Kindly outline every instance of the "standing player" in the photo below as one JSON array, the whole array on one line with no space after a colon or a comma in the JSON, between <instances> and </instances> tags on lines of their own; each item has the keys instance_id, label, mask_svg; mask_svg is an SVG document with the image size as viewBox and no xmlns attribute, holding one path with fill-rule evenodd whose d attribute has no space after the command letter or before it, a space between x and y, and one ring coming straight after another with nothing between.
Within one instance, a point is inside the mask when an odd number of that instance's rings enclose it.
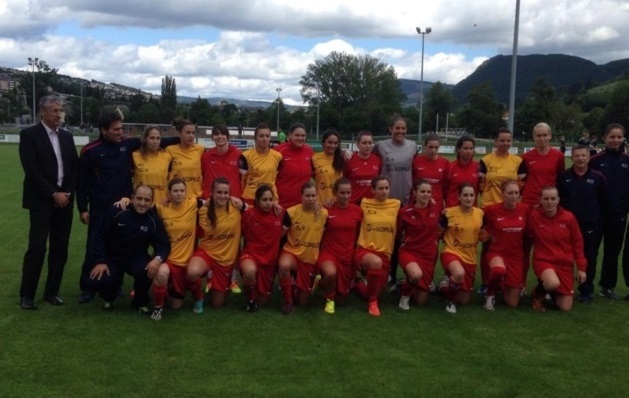
<instances>
[{"instance_id":1,"label":"standing player","mask_svg":"<svg viewBox=\"0 0 629 398\"><path fill-rule=\"evenodd\" d=\"M332 189L335 181L343 176L344 160L340 146L341 140L340 135L337 131L329 129L324 133L321 141L323 148L323 152L315 153L312 157L312 161L313 177L317 186L318 202L322 204L328 205L332 203L334 199L334 195Z\"/></svg>"},{"instance_id":2,"label":"standing player","mask_svg":"<svg viewBox=\"0 0 629 398\"><path fill-rule=\"evenodd\" d=\"M317 262L317 266L322 278L320 283L326 300L324 311L331 314L335 313L335 301L344 304L349 294L351 282L356 275L356 269L352 264L356 240L362 217L362 208L350 202L351 194L351 182L345 178L340 178L334 183L333 190L336 200L328 209L328 218L321 245L321 249Z\"/></svg>"},{"instance_id":3,"label":"standing player","mask_svg":"<svg viewBox=\"0 0 629 398\"><path fill-rule=\"evenodd\" d=\"M220 123L213 126L211 134L215 147L204 152L201 158L201 166L203 178L202 191L202 198L207 199L210 195L210 188L212 183L216 178L221 177L227 178L230 184L231 195L237 198L241 198L241 181L238 164L242 152L235 146L230 144L230 137L228 128L223 124Z\"/></svg>"},{"instance_id":4,"label":"standing player","mask_svg":"<svg viewBox=\"0 0 629 398\"><path fill-rule=\"evenodd\" d=\"M317 208L317 191L315 183L309 182L302 187L302 203L288 209L285 214L283 225L287 232L287 240L282 249L278 264L278 277L284 300L282 312L288 316L294 312L293 299L293 286L291 273L295 273L296 277L297 303L301 305L306 305L311 292L316 272L316 264L325 224L328 217L328 210Z\"/></svg>"},{"instance_id":5,"label":"standing player","mask_svg":"<svg viewBox=\"0 0 629 398\"><path fill-rule=\"evenodd\" d=\"M380 316L380 310L378 304L378 298L386 284L387 276L390 272L392 252L393 252L397 226L397 219L401 204L399 200L389 198L390 189L389 180L383 176L378 176L372 180L372 187L374 194L374 199L364 198L361 202L361 208L363 212L363 217L355 251L354 260L358 267L367 276L367 287L358 283L357 287L362 297L368 300L368 313L373 316Z\"/></svg>"},{"instance_id":6,"label":"standing player","mask_svg":"<svg viewBox=\"0 0 629 398\"><path fill-rule=\"evenodd\" d=\"M358 132L356 144L358 149L346 162L343 174L351 183L351 202L359 205L362 198L372 198L373 194L371 186L371 182L375 177L379 175L382 165L382 161L378 154L372 151L374 145L372 133L366 130Z\"/></svg>"},{"instance_id":7,"label":"standing player","mask_svg":"<svg viewBox=\"0 0 629 398\"><path fill-rule=\"evenodd\" d=\"M439 223L440 212L437 206L432 204L432 185L427 180L420 180L416 182L414 194L415 203L402 208L398 216L398 234L402 236L402 243L400 247L400 262L407 279L403 282L401 290L402 294L398 307L403 310L410 310L409 303L412 298L417 305L423 305L427 300L434 273L438 252L438 241L441 230Z\"/></svg>"},{"instance_id":8,"label":"standing player","mask_svg":"<svg viewBox=\"0 0 629 398\"><path fill-rule=\"evenodd\" d=\"M579 287L579 293L578 300L583 303L589 303L593 301L594 285L594 280L596 276L597 257L602 237L601 218L603 206L606 202L607 183L606 179L600 172L589 169L588 164L590 158L588 145L578 145L572 148L572 158L573 166L559 175L557 181L557 185L561 207L571 212L577 219L584 243L584 253L587 260L586 280Z\"/></svg>"},{"instance_id":9,"label":"standing player","mask_svg":"<svg viewBox=\"0 0 629 398\"><path fill-rule=\"evenodd\" d=\"M483 211L475 207L476 199L473 187L463 183L459 188L459 206L447 208L441 218L441 225L445 231L443 236L444 246L441 255L441 262L447 276L439 285L439 290L446 295L446 311L450 313L457 313L456 304L466 305L470 299L470 292L473 288L477 261L477 243L483 238L481 231L483 224Z\"/></svg>"},{"instance_id":10,"label":"standing player","mask_svg":"<svg viewBox=\"0 0 629 398\"><path fill-rule=\"evenodd\" d=\"M554 302L561 311L568 311L572 308L573 298L573 285L575 279L580 283L586 281L586 272L587 262L583 253L583 240L575 217L569 212L559 207L559 198L557 189L553 187L542 188L541 197L541 208L532 209L527 224L527 228L533 239L533 260L534 270L539 282L537 286L532 293L532 308L536 311L545 312L544 299L547 293L554 293ZM576 279L574 273L574 268L575 262L578 270Z\"/></svg>"},{"instance_id":11,"label":"standing player","mask_svg":"<svg viewBox=\"0 0 629 398\"><path fill-rule=\"evenodd\" d=\"M157 126L149 125L144 130L141 140L141 147L132 153L134 169L133 175L134 187L141 185L148 185L153 189L154 195L154 204L162 203L167 197L168 174L172 158L170 154L166 152L160 147L161 139L161 131Z\"/></svg>"},{"instance_id":12,"label":"standing player","mask_svg":"<svg viewBox=\"0 0 629 398\"><path fill-rule=\"evenodd\" d=\"M432 187L432 198L435 202L436 206L439 211L443 210L444 206L445 188L446 184L447 172L449 161L445 158L438 155L440 145L438 136L434 134L428 134L424 139L423 153L414 158L412 168L413 180L415 184L422 179L428 181Z\"/></svg>"},{"instance_id":13,"label":"standing player","mask_svg":"<svg viewBox=\"0 0 629 398\"><path fill-rule=\"evenodd\" d=\"M171 155L172 159L169 181L177 177L183 179L186 183L186 196L195 199L202 196L202 184L201 157L205 149L202 145L195 143L196 126L189 120L179 118L172 122L179 134L180 142L179 146L171 146L167 148L167 152Z\"/></svg>"},{"instance_id":14,"label":"standing player","mask_svg":"<svg viewBox=\"0 0 629 398\"><path fill-rule=\"evenodd\" d=\"M244 290L248 301L245 311L252 312L258 312L258 305L265 305L272 292L273 283L277 269L277 263L279 252L279 242L284 232L282 224L284 212L277 214L274 210L274 199L273 192L270 186L266 184L262 184L256 189L254 206L244 213L242 219L242 235L244 239L244 244L240 258L240 266L242 274Z\"/></svg>"},{"instance_id":15,"label":"standing player","mask_svg":"<svg viewBox=\"0 0 629 398\"><path fill-rule=\"evenodd\" d=\"M282 159L282 154L270 148L270 128L264 123L259 123L254 132L255 147L244 152L240 158L239 163L240 172L243 176L242 193L243 200L250 206L254 203L256 188L262 184L269 184L273 190L274 198L278 197L275 184L279 166Z\"/></svg>"},{"instance_id":16,"label":"standing player","mask_svg":"<svg viewBox=\"0 0 629 398\"><path fill-rule=\"evenodd\" d=\"M312 174L312 157L314 153L311 147L306 144L306 131L305 126L301 123L294 123L289 127L288 141L273 148L282 154L282 167L279 169L276 180L277 192L279 196L279 205L285 209L299 204L302 202L300 189L306 182L310 181Z\"/></svg>"},{"instance_id":17,"label":"standing player","mask_svg":"<svg viewBox=\"0 0 629 398\"><path fill-rule=\"evenodd\" d=\"M458 205L458 189L461 184L465 183L469 184L478 192L479 185L478 162L472 159L474 156L475 142L474 138L470 136L461 136L456 143L455 148L457 159L449 164L447 169L445 183L446 187L445 202L445 207L453 207Z\"/></svg>"}]
</instances>

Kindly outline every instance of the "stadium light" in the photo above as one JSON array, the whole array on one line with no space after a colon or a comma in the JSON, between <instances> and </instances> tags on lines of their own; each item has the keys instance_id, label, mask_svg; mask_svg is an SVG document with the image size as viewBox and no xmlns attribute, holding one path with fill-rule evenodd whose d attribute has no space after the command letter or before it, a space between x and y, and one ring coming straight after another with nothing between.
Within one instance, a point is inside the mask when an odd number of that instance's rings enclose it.
<instances>
[{"instance_id":1,"label":"stadium light","mask_svg":"<svg viewBox=\"0 0 629 398\"><path fill-rule=\"evenodd\" d=\"M424 86L423 82L424 62L424 51L425 35L431 33L432 31L431 27L427 27L422 33L422 28L416 27L416 32L422 36L421 66L420 83L419 111L419 120L418 139L421 143L422 130L423 116L423 90Z\"/></svg>"},{"instance_id":2,"label":"stadium light","mask_svg":"<svg viewBox=\"0 0 629 398\"><path fill-rule=\"evenodd\" d=\"M33 124L37 124L36 117L36 100L35 79L35 67L36 65L39 60L36 56L35 58L28 57L28 60L29 66L32 66L32 73L33 95L32 102Z\"/></svg>"}]
</instances>

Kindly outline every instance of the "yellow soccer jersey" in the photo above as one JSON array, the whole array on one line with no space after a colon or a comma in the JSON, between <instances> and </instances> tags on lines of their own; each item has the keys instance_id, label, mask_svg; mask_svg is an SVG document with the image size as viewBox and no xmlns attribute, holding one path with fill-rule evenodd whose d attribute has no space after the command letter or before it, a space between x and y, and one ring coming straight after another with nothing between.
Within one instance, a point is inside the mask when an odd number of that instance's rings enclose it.
<instances>
[{"instance_id":1,"label":"yellow soccer jersey","mask_svg":"<svg viewBox=\"0 0 629 398\"><path fill-rule=\"evenodd\" d=\"M397 199L388 199L384 202L380 202L374 199L363 198L361 202L361 207L363 214L357 245L363 248L376 251L390 257L393 250L396 233L397 223L397 217L402 203Z\"/></svg>"},{"instance_id":2,"label":"yellow soccer jersey","mask_svg":"<svg viewBox=\"0 0 629 398\"><path fill-rule=\"evenodd\" d=\"M289 227L287 234L287 240L282 249L293 254L300 260L309 264L315 264L317 260L321 241L328 215L328 211L322 208L317 216L314 211L304 211L301 204L289 208L286 212L284 225Z\"/></svg>"},{"instance_id":3,"label":"yellow soccer jersey","mask_svg":"<svg viewBox=\"0 0 629 398\"><path fill-rule=\"evenodd\" d=\"M134 188L140 185L148 185L154 190L154 203L162 203L167 197L167 185L169 169L172 158L170 154L164 151L159 151L155 153L148 153L145 159L139 151L133 152L134 172Z\"/></svg>"},{"instance_id":4,"label":"yellow soccer jersey","mask_svg":"<svg viewBox=\"0 0 629 398\"><path fill-rule=\"evenodd\" d=\"M493 204L502 202L501 185L504 181L511 180L518 181L518 175L522 173L522 160L519 156L511 154L504 156L498 156L494 152L483 157L479 165L479 175L484 175L484 183L481 194L481 203L483 207Z\"/></svg>"},{"instance_id":5,"label":"yellow soccer jersey","mask_svg":"<svg viewBox=\"0 0 629 398\"><path fill-rule=\"evenodd\" d=\"M477 260L477 252L478 236L483 224L483 217L484 213L480 208L473 207L471 212L467 213L463 213L459 206L447 208L445 211L445 217L447 224L443 239L445 244L443 252L455 254L464 262L468 264L476 264Z\"/></svg>"},{"instance_id":6,"label":"yellow soccer jersey","mask_svg":"<svg viewBox=\"0 0 629 398\"><path fill-rule=\"evenodd\" d=\"M169 180L176 177L182 178L186 184L186 197L193 198L197 198L202 196L202 182L201 157L205 149L202 145L195 144L188 148L182 148L181 145L172 145L167 147L166 150L172 157L172 166L169 176Z\"/></svg>"},{"instance_id":7,"label":"yellow soccer jersey","mask_svg":"<svg viewBox=\"0 0 629 398\"><path fill-rule=\"evenodd\" d=\"M208 209L205 205L198 210L199 221L199 225L203 232L203 234L199 242L199 247L203 249L206 253L220 265L225 266L230 266L236 262L237 257L240 245L241 233L241 211L234 206L230 202L228 211L224 208L220 209L215 209L216 213L216 227L212 226L208 218Z\"/></svg>"},{"instance_id":8,"label":"yellow soccer jersey","mask_svg":"<svg viewBox=\"0 0 629 398\"><path fill-rule=\"evenodd\" d=\"M317 199L320 203L324 203L325 200L334 199L333 188L335 181L343 176L342 171L338 172L334 170L333 165L334 157L323 152L313 154L312 161L314 177L317 187Z\"/></svg>"},{"instance_id":9,"label":"yellow soccer jersey","mask_svg":"<svg viewBox=\"0 0 629 398\"><path fill-rule=\"evenodd\" d=\"M172 202L167 205L156 204L156 209L163 222L166 231L168 235L171 246L170 254L168 259L175 265L182 266L186 266L193 253L196 239L196 235L197 214L198 204L196 199L186 198L183 203L176 205Z\"/></svg>"},{"instance_id":10,"label":"yellow soccer jersey","mask_svg":"<svg viewBox=\"0 0 629 398\"><path fill-rule=\"evenodd\" d=\"M245 151L242 155L246 161L246 165L241 165L241 172L246 173L244 190L242 194L243 198L254 201L256 189L263 183L271 185L275 199L278 197L275 184L278 168L283 155L272 149L265 154L261 154L254 148Z\"/></svg>"}]
</instances>

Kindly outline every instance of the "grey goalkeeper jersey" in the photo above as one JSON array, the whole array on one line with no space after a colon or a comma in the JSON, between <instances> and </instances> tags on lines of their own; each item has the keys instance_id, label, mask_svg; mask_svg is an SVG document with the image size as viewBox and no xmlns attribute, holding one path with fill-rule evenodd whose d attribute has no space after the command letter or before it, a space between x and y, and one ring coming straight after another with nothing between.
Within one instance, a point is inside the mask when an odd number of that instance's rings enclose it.
<instances>
[{"instance_id":1,"label":"grey goalkeeper jersey","mask_svg":"<svg viewBox=\"0 0 629 398\"><path fill-rule=\"evenodd\" d=\"M390 139L377 142L373 150L378 153L382 160L382 167L381 174L387 177L390 181L391 187L389 197L399 199L403 205L407 204L409 200L412 187L412 166L413 160L417 152L417 146L415 142L410 140L405 139L402 144L396 144Z\"/></svg>"}]
</instances>

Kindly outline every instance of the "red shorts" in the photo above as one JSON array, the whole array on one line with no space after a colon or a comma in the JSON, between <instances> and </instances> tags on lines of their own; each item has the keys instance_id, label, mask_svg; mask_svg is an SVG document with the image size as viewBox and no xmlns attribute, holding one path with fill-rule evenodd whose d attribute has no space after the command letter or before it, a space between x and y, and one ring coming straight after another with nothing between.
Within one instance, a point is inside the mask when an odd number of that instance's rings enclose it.
<instances>
[{"instance_id":1,"label":"red shorts","mask_svg":"<svg viewBox=\"0 0 629 398\"><path fill-rule=\"evenodd\" d=\"M295 274L296 272L296 287L300 290L304 292L311 292L314 279L317 273L317 268L316 264L311 264L303 262L292 253L282 250L282 254L284 254L292 256L296 265Z\"/></svg>"},{"instance_id":2,"label":"red shorts","mask_svg":"<svg viewBox=\"0 0 629 398\"><path fill-rule=\"evenodd\" d=\"M317 269L320 273L321 264L325 262L331 262L335 264L337 274L336 283L336 292L341 294L348 295L349 293L351 284L356 275L356 269L352 263L352 257L343 259L329 252L321 251L317 260Z\"/></svg>"},{"instance_id":3,"label":"red shorts","mask_svg":"<svg viewBox=\"0 0 629 398\"><path fill-rule=\"evenodd\" d=\"M193 257L201 257L207 266L212 272L212 281L211 290L220 292L224 292L228 290L231 284L231 281L234 265L224 266L219 264L205 252L205 250L199 248L194 252Z\"/></svg>"},{"instance_id":4,"label":"red shorts","mask_svg":"<svg viewBox=\"0 0 629 398\"><path fill-rule=\"evenodd\" d=\"M262 264L257 260L255 256L247 253L243 253L240 257L240 264L245 260L253 261L256 267L256 288L257 292L261 295L270 296L272 292L276 273L277 269L277 265L275 263L270 265Z\"/></svg>"},{"instance_id":5,"label":"red shorts","mask_svg":"<svg viewBox=\"0 0 629 398\"><path fill-rule=\"evenodd\" d=\"M476 264L472 264L464 263L460 258L460 257L454 254L446 252L442 252L440 259L447 276L449 273L447 266L451 263L455 261L459 262L463 266L465 273L464 279L460 286L460 290L465 292L469 292L473 290L475 278Z\"/></svg>"},{"instance_id":6,"label":"red shorts","mask_svg":"<svg viewBox=\"0 0 629 398\"><path fill-rule=\"evenodd\" d=\"M390 272L390 258L386 255L377 251L364 248L358 247L355 252L354 257L354 266L358 269L362 271L361 262L365 255L369 254L373 254L379 257L382 261L382 276L384 280L382 281L383 285L381 286L385 286Z\"/></svg>"},{"instance_id":7,"label":"red shorts","mask_svg":"<svg viewBox=\"0 0 629 398\"><path fill-rule=\"evenodd\" d=\"M487 264L491 262L493 258L499 257L503 260L506 270L506 274L504 280L504 287L509 288L521 288L525 282L523 276L523 265L522 258L518 256L510 256L491 252L487 252L485 256Z\"/></svg>"},{"instance_id":8,"label":"red shorts","mask_svg":"<svg viewBox=\"0 0 629 398\"><path fill-rule=\"evenodd\" d=\"M185 296L186 288L187 284L186 280L187 266L179 266L174 264L168 260L164 261L168 267L170 272L168 282L168 293L172 298L179 299L183 299Z\"/></svg>"},{"instance_id":9,"label":"red shorts","mask_svg":"<svg viewBox=\"0 0 629 398\"><path fill-rule=\"evenodd\" d=\"M409 263L414 262L418 264L422 272L422 277L417 285L418 288L423 291L429 291L429 287L433 280L436 258L430 259L422 257L405 250L399 250L399 262L406 274L406 267Z\"/></svg>"},{"instance_id":10,"label":"red shorts","mask_svg":"<svg viewBox=\"0 0 629 398\"><path fill-rule=\"evenodd\" d=\"M574 276L572 266L558 266L547 262L541 261L534 261L533 264L534 272L539 279L545 270L550 269L554 270L560 282L559 286L554 292L566 296L572 296L574 293L573 287L574 285Z\"/></svg>"}]
</instances>

